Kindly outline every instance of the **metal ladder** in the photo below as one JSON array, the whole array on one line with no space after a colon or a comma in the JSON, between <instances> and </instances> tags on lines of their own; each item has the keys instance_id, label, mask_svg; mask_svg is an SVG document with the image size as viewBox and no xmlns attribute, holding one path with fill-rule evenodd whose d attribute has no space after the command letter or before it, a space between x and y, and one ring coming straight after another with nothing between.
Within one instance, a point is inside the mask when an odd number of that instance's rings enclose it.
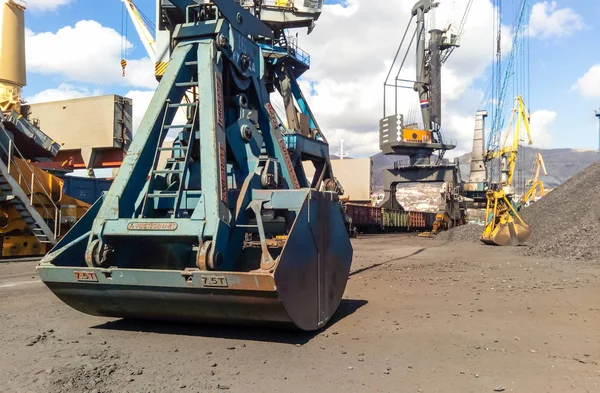
<instances>
[{"instance_id":1,"label":"metal ladder","mask_svg":"<svg viewBox=\"0 0 600 393\"><path fill-rule=\"evenodd\" d=\"M167 101L159 138L159 143L155 152L152 168L150 172L149 184L143 200L140 218L145 218L148 199L157 200L162 198L167 199L174 199L172 218L177 218L180 209L181 199L184 188L187 170L192 147L197 129L198 111L199 104L197 100L190 103L181 103L173 104ZM182 107L193 108L193 115L190 123L182 125L165 124L168 110ZM154 185L157 175L167 175L170 174L179 175L179 184L176 191L159 192L155 192ZM176 129L189 130L189 136L187 140L187 146L181 146L163 147L164 139L169 130ZM183 159L168 162L166 169L157 169L160 158L160 153L164 151L169 151L173 152L177 151L185 153ZM192 86L198 82L183 82L176 85ZM179 163L179 168L173 169Z\"/></svg>"}]
</instances>

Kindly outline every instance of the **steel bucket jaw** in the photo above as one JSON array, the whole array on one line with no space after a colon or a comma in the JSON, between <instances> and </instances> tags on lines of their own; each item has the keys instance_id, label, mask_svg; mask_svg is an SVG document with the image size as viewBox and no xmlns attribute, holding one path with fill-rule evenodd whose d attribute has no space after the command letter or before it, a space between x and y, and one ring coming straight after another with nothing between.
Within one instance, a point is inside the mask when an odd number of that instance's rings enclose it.
<instances>
[{"instance_id":1,"label":"steel bucket jaw","mask_svg":"<svg viewBox=\"0 0 600 393\"><path fill-rule=\"evenodd\" d=\"M348 235L345 230L342 213L337 200L337 195L312 191L308 195L293 225L274 272L278 295L290 318L296 326L304 330L314 330L322 327L326 324L337 308L343 295L350 270L353 252Z\"/></svg>"},{"instance_id":2,"label":"steel bucket jaw","mask_svg":"<svg viewBox=\"0 0 600 393\"><path fill-rule=\"evenodd\" d=\"M306 190L292 191L305 194L282 250L269 270L259 269L247 271L202 271L192 266L182 271L111 267L110 268L88 267L83 258L91 226L99 205L94 205L88 215L78 223L66 237L66 242L61 244L44 258L37 269L44 283L64 302L79 311L93 315L111 317L161 319L219 323L252 324L293 327L308 331L320 329L329 321L341 301L349 274L352 257L352 246L343 225L343 219L336 195ZM255 261L248 264L258 266Z\"/></svg>"},{"instance_id":3,"label":"steel bucket jaw","mask_svg":"<svg viewBox=\"0 0 600 393\"><path fill-rule=\"evenodd\" d=\"M528 225L519 222L511 218L498 224L491 234L482 236L481 241L486 244L502 246L517 246L526 243L532 233Z\"/></svg>"}]
</instances>

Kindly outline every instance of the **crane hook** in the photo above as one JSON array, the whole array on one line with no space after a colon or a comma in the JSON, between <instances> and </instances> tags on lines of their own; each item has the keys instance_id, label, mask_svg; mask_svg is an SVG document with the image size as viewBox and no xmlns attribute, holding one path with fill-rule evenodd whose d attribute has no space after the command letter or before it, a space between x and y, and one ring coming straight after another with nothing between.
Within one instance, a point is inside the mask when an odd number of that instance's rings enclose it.
<instances>
[{"instance_id":1,"label":"crane hook","mask_svg":"<svg viewBox=\"0 0 600 393\"><path fill-rule=\"evenodd\" d=\"M122 76L125 77L125 69L127 65L127 61L124 59L121 60L122 72Z\"/></svg>"}]
</instances>

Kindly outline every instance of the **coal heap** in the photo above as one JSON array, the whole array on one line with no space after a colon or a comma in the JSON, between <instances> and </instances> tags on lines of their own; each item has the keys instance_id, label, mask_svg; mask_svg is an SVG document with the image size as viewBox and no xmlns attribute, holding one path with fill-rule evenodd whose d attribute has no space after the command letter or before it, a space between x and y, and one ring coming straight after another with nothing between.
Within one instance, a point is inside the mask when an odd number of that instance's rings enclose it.
<instances>
[{"instance_id":1,"label":"coal heap","mask_svg":"<svg viewBox=\"0 0 600 393\"><path fill-rule=\"evenodd\" d=\"M546 257L567 260L579 260L600 261L600 161L592 164L539 200L528 207L521 210L520 214L525 222L530 226L532 233L527 245L515 248L516 252L525 256ZM439 234L435 237L441 240L471 242L479 242L483 227L476 225L464 225Z\"/></svg>"},{"instance_id":2,"label":"coal heap","mask_svg":"<svg viewBox=\"0 0 600 393\"><path fill-rule=\"evenodd\" d=\"M557 258L571 260L600 260L600 162L595 162L539 200L521 211L523 219L531 228L533 233L526 247L520 247L518 251L525 255Z\"/></svg>"},{"instance_id":3,"label":"coal heap","mask_svg":"<svg viewBox=\"0 0 600 393\"><path fill-rule=\"evenodd\" d=\"M479 240L483 231L483 226L474 224L468 224L456 227L455 227L447 231L442 232L436 235L436 239L448 241L469 242L474 242L483 244Z\"/></svg>"}]
</instances>

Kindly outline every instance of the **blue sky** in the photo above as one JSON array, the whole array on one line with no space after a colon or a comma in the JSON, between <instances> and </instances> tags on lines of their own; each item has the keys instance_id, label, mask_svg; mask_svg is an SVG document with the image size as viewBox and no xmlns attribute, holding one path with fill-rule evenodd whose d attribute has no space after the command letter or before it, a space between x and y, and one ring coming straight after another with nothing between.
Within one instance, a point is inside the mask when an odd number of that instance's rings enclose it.
<instances>
[{"instance_id":1,"label":"blue sky","mask_svg":"<svg viewBox=\"0 0 600 393\"><path fill-rule=\"evenodd\" d=\"M558 115L551 131L554 142L552 147L598 148L597 122L592 111L600 106L600 99L587 98L571 87L594 65L600 62L597 39L600 34L597 23L600 18L600 2L584 0L557 1L558 6L568 6L581 16L585 26L580 30L566 37L554 37L546 39L530 38L531 94L529 102L530 110L543 109L555 111Z\"/></svg>"},{"instance_id":2,"label":"blue sky","mask_svg":"<svg viewBox=\"0 0 600 393\"><path fill-rule=\"evenodd\" d=\"M543 132L552 137L547 147L598 148L597 122L592 111L600 106L600 72L590 74L585 84L588 88L586 94L573 86L594 66L600 63L597 39L600 35L596 21L600 19L600 2L585 0L557 0L554 6L551 1L546 3L547 11L568 9L583 21L580 27L568 32L542 33L530 39L531 88L530 111L544 110L551 124L545 124ZM120 76L120 44L113 35L110 41L99 35L90 37L83 43L56 40L56 48L51 47L53 36L45 42L43 58L27 60L32 65L28 70L28 84L24 90L24 97L35 97L38 93L58 88L61 84L74 97L88 94L116 94L125 95L133 91L151 95L152 81L148 78L132 82L130 74L124 81ZM30 0L26 16L26 26L35 36L45 33L55 34L66 26L74 26L82 20L95 21L121 35L122 5L120 0L93 1L89 0ZM142 65L148 68L148 63L134 64L147 56L132 24L126 14L128 22L128 39L134 46L127 51L127 58L131 65L129 72L137 73ZM89 64L89 59L76 57L84 47L106 51L111 63L98 68L97 75L93 74L95 64ZM52 69L45 70L45 61L58 54L68 54L69 70L62 71L59 59ZM154 0L139 0L135 3L148 16L154 20ZM471 89L485 90L488 82L486 72L476 77L470 86ZM491 58L491 48L468 48L460 47L461 51L478 51ZM358 13L367 8L370 3L363 0L348 0L348 5L363 4ZM473 118L477 107L471 104L472 108L464 108L464 116ZM357 155L371 153L373 149L360 151L359 143L364 145L363 139L357 138ZM41 3L48 5L52 3L63 4L54 9L39 10ZM502 20L508 25L513 17L511 10L506 10ZM352 142L348 140L356 130L349 129L344 132L346 144L352 146ZM390 53L379 53L379 57L391 59L394 54ZM371 132L377 133L377 120L370 121L374 125ZM397 20L397 26L405 26L406 20ZM562 26L567 29L573 26L573 21ZM327 18L326 13L334 10L325 8L323 19ZM397 0L410 6L411 1ZM315 65L314 57L320 55L318 50L312 56ZM316 46L315 42L309 42L311 48ZM326 1L328 5L340 1ZM325 29L328 22L324 19L323 24ZM491 29L481 34L491 34ZM81 68L91 68L90 73ZM315 32L320 28L320 19ZM311 41L312 35L304 40ZM593 93L597 84L598 92ZM334 29L328 34L336 34ZM109 37L107 30L102 30ZM335 82L335 75L330 76Z\"/></svg>"},{"instance_id":3,"label":"blue sky","mask_svg":"<svg viewBox=\"0 0 600 393\"><path fill-rule=\"evenodd\" d=\"M103 26L111 28L120 34L124 34L121 27L122 13L122 4L120 0L97 1L93 0L76 0L50 11L33 8L26 11L26 27L37 34L45 32L55 33L60 29L66 26L73 26L81 20L95 20ZM49 76L27 70L28 85L25 89L25 95L30 96L47 89L55 88L61 83L73 83L67 76ZM128 26L127 38L133 44L133 48L129 49L127 53L127 58L140 58L145 57L146 53L128 16L126 15ZM91 90L100 89L107 94L125 94L129 89L120 85L103 83L96 84L88 83L77 83L78 86L86 86ZM143 12L154 20L154 0L143 0L135 2ZM120 66L117 62L116 67L118 74L120 71ZM93 41L88 45L94 45Z\"/></svg>"}]
</instances>

